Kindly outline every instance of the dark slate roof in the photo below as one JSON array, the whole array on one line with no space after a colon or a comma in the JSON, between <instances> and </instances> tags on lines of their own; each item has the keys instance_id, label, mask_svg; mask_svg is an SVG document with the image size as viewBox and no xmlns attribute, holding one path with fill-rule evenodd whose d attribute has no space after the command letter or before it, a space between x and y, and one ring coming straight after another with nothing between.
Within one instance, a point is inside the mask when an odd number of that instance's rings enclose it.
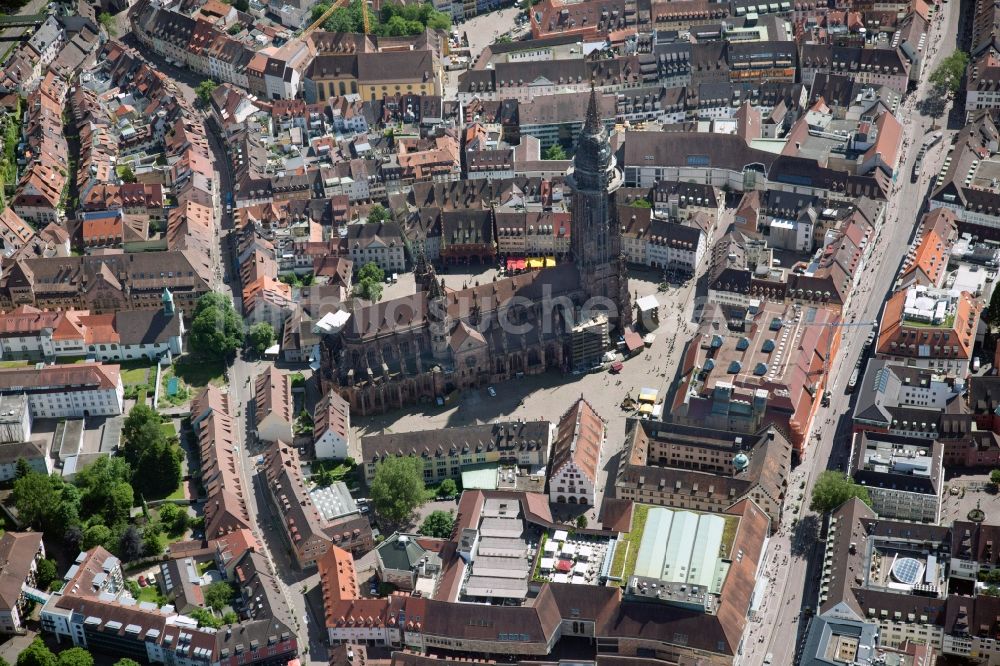
<instances>
[{"instance_id":1,"label":"dark slate roof","mask_svg":"<svg viewBox=\"0 0 1000 666\"><path fill-rule=\"evenodd\" d=\"M513 421L479 425L400 433L369 435L361 438L362 460L370 461L392 455L417 455L431 457L465 451L480 452L499 450L511 451L530 450L539 446L548 446L551 423L547 421L534 421L522 422Z\"/></svg>"},{"instance_id":2,"label":"dark slate roof","mask_svg":"<svg viewBox=\"0 0 1000 666\"><path fill-rule=\"evenodd\" d=\"M180 336L182 318L180 313L168 317L162 308L155 310L139 310L116 314L115 323L122 345L135 345L158 344L167 342L170 338Z\"/></svg>"}]
</instances>

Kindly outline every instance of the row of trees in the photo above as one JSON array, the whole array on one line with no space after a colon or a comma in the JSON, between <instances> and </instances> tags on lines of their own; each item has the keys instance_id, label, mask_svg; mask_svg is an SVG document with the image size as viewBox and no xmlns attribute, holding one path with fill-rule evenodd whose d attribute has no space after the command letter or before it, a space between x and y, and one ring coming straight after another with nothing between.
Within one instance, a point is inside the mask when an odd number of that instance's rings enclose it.
<instances>
[{"instance_id":1,"label":"row of trees","mask_svg":"<svg viewBox=\"0 0 1000 666\"><path fill-rule=\"evenodd\" d=\"M379 12L369 9L368 13L370 33L381 36L403 36L420 34L425 28L449 30L451 26L451 15L435 10L430 3L412 4L405 5L388 3L383 4ZM349 5L336 9L324 22L323 29L328 31L357 33L364 32L364 19L362 9L362 0L353 0ZM312 20L316 21L333 6L329 2L325 1L314 5L311 10Z\"/></svg>"},{"instance_id":2,"label":"row of trees","mask_svg":"<svg viewBox=\"0 0 1000 666\"><path fill-rule=\"evenodd\" d=\"M40 638L35 638L33 642L17 656L16 666L94 666L94 658L85 648L75 647L60 651L58 655L52 652ZM124 657L115 662L114 666L139 666L138 662ZM8 662L0 657L0 666L9 666Z\"/></svg>"}]
</instances>

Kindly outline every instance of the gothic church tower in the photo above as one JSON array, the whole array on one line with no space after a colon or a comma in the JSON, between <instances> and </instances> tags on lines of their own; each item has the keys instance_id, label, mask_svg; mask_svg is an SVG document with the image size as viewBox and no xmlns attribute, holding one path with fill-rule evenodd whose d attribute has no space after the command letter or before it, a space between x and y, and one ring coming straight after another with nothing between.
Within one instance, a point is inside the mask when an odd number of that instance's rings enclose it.
<instances>
[{"instance_id":1,"label":"gothic church tower","mask_svg":"<svg viewBox=\"0 0 1000 666\"><path fill-rule=\"evenodd\" d=\"M580 278L581 286L588 297L603 297L613 302L617 311L610 316L611 324L622 328L631 324L633 315L628 287L624 256L621 250L621 230L616 218L614 194L623 184L623 175L617 167L606 130L598 112L596 93L592 86L586 120L567 181L573 191L571 237L571 250Z\"/></svg>"}]
</instances>

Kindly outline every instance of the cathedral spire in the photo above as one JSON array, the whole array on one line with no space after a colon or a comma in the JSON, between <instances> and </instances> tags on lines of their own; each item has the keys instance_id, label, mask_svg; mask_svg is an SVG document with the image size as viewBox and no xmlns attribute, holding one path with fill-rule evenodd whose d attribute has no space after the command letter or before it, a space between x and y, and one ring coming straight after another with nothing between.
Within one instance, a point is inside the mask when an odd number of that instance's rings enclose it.
<instances>
[{"instance_id":1,"label":"cathedral spire","mask_svg":"<svg viewBox=\"0 0 1000 666\"><path fill-rule=\"evenodd\" d=\"M585 126L583 131L587 134L595 134L599 132L601 128L601 121L598 110L597 103L596 90L593 81L591 83L591 91L586 118Z\"/></svg>"}]
</instances>

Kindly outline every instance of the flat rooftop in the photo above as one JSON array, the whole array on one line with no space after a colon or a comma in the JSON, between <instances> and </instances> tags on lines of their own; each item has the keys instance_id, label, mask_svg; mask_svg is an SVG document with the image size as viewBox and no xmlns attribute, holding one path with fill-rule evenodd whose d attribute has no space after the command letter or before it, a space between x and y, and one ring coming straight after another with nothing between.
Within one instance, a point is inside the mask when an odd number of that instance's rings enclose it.
<instances>
[{"instance_id":1,"label":"flat rooftop","mask_svg":"<svg viewBox=\"0 0 1000 666\"><path fill-rule=\"evenodd\" d=\"M869 471L913 476L930 477L933 466L933 460L928 446L920 447L916 445L906 444L902 445L891 442L875 440L868 440L863 455L863 468Z\"/></svg>"},{"instance_id":2,"label":"flat rooftop","mask_svg":"<svg viewBox=\"0 0 1000 666\"><path fill-rule=\"evenodd\" d=\"M484 502L481 520L475 530L478 539L470 566L470 572L462 587L462 595L469 600L495 599L506 601L524 601L528 594L528 585L532 563L532 540L526 530L526 525L521 515L520 502L515 500L489 499Z\"/></svg>"},{"instance_id":3,"label":"flat rooftop","mask_svg":"<svg viewBox=\"0 0 1000 666\"><path fill-rule=\"evenodd\" d=\"M628 575L627 590L629 594L647 599L713 611L730 566L727 560L738 523L737 517L652 506L648 512L634 568Z\"/></svg>"},{"instance_id":4,"label":"flat rooftop","mask_svg":"<svg viewBox=\"0 0 1000 666\"><path fill-rule=\"evenodd\" d=\"M903 310L903 319L909 325L950 328L953 324L958 301L957 296L946 290L930 289L921 285L909 287L906 293Z\"/></svg>"},{"instance_id":5,"label":"flat rooftop","mask_svg":"<svg viewBox=\"0 0 1000 666\"><path fill-rule=\"evenodd\" d=\"M971 180L968 180L968 185L974 189L989 191L995 193L1000 193L1000 160L991 158L982 161L971 169L972 174L966 174L967 179L971 176Z\"/></svg>"},{"instance_id":6,"label":"flat rooftop","mask_svg":"<svg viewBox=\"0 0 1000 666\"><path fill-rule=\"evenodd\" d=\"M14 423L18 422L22 419L27 408L27 394L8 394L0 396L0 423Z\"/></svg>"},{"instance_id":7,"label":"flat rooftop","mask_svg":"<svg viewBox=\"0 0 1000 666\"><path fill-rule=\"evenodd\" d=\"M345 483L339 481L329 486L311 490L309 494L313 503L319 511L324 520L330 521L345 515L356 513L358 508Z\"/></svg>"},{"instance_id":8,"label":"flat rooftop","mask_svg":"<svg viewBox=\"0 0 1000 666\"><path fill-rule=\"evenodd\" d=\"M867 565L867 587L909 594L918 593L932 598L946 594L945 577L947 563L940 560L936 555L876 540L870 541Z\"/></svg>"},{"instance_id":9,"label":"flat rooftop","mask_svg":"<svg viewBox=\"0 0 1000 666\"><path fill-rule=\"evenodd\" d=\"M826 162L831 153L840 157L848 157L847 143L851 136L857 129L859 123L850 121L833 119L821 136L810 132L802 141L797 154L801 157L817 160L822 163ZM833 138L835 134L840 138Z\"/></svg>"}]
</instances>

